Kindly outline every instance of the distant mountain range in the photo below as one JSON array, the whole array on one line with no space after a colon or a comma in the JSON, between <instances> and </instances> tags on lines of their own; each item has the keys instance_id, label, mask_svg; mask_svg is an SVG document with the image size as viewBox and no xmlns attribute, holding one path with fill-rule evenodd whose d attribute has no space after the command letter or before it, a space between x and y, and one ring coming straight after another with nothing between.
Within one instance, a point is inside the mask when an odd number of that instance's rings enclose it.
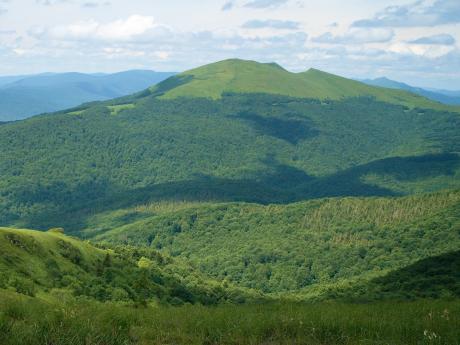
<instances>
[{"instance_id":1,"label":"distant mountain range","mask_svg":"<svg viewBox=\"0 0 460 345\"><path fill-rule=\"evenodd\" d=\"M0 121L12 121L26 118L37 114L61 110L87 102L111 99L136 92L162 81L175 74L170 72L157 72L146 70L132 70L113 74L98 74L66 73L56 74L50 73L28 76L16 76L0 77Z\"/></svg>"},{"instance_id":2,"label":"distant mountain range","mask_svg":"<svg viewBox=\"0 0 460 345\"><path fill-rule=\"evenodd\" d=\"M383 77L380 78L359 80L369 85L383 87L392 89L396 89L405 90L422 96L445 104L454 105L460 105L460 91L443 90L435 89L426 89L418 87L411 86L407 84L399 82Z\"/></svg>"}]
</instances>

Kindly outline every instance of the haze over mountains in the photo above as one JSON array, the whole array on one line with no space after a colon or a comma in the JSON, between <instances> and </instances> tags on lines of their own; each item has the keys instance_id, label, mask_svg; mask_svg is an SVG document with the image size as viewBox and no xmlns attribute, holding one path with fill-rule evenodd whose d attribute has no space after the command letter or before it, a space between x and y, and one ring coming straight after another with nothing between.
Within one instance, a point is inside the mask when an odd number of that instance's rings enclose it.
<instances>
[{"instance_id":1,"label":"haze over mountains","mask_svg":"<svg viewBox=\"0 0 460 345\"><path fill-rule=\"evenodd\" d=\"M175 73L157 72L145 70L133 70L112 74L50 73L28 76L20 76L0 77L0 121L10 121L22 119L35 115L47 112L51 112L68 108L87 102L110 99L133 93L142 90L167 78Z\"/></svg>"},{"instance_id":2,"label":"haze over mountains","mask_svg":"<svg viewBox=\"0 0 460 345\"><path fill-rule=\"evenodd\" d=\"M460 105L460 91L455 91L432 89L426 89L418 87L414 87L404 83L399 82L384 77L373 79L365 79L360 81L370 85L383 87L388 88L405 90L445 104Z\"/></svg>"}]
</instances>

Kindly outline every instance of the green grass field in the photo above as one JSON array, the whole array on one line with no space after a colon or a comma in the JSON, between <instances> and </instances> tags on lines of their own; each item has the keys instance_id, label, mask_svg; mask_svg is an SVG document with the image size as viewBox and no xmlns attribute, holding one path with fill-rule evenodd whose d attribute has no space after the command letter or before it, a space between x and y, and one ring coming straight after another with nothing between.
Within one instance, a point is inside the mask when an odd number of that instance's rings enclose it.
<instances>
[{"instance_id":1,"label":"green grass field","mask_svg":"<svg viewBox=\"0 0 460 345\"><path fill-rule=\"evenodd\" d=\"M425 300L404 303L384 302L363 305L334 303L309 304L293 302L236 306L232 305L222 305L215 307L189 306L176 307L155 305L139 309L128 305L91 303L83 301L69 300L64 303L53 300L32 299L10 293L0 292L0 344L5 345L39 345L48 344L71 345L167 345L273 345L277 344L334 345L419 345L423 344L456 345L460 343L460 300Z\"/></svg>"}]
</instances>

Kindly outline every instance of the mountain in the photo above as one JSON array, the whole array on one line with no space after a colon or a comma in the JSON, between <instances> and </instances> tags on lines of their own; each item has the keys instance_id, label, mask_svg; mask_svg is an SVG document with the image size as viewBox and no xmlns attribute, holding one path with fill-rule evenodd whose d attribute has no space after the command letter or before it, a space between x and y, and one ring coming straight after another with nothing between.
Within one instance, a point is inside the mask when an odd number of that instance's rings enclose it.
<instances>
[{"instance_id":1,"label":"mountain","mask_svg":"<svg viewBox=\"0 0 460 345\"><path fill-rule=\"evenodd\" d=\"M136 93L111 100L91 102L51 114L44 114L20 121L3 123L0 127L0 225L0 300L0 343L8 345L31 344L305 344L370 343L401 344L435 342L452 345L459 338L458 257L460 241L460 108L434 102L406 91L375 87L315 70L294 74L277 65L238 60L227 60L176 75ZM371 304L352 304L348 302L376 302ZM399 299L422 299L405 303Z\"/></svg>"},{"instance_id":2,"label":"mountain","mask_svg":"<svg viewBox=\"0 0 460 345\"><path fill-rule=\"evenodd\" d=\"M427 98L435 101L450 105L460 105L460 91L452 91L432 89L425 89L411 86L407 84L391 80L384 77L373 79L366 79L361 81L369 85L370 85L393 89L405 90L410 92Z\"/></svg>"},{"instance_id":3,"label":"mountain","mask_svg":"<svg viewBox=\"0 0 460 345\"><path fill-rule=\"evenodd\" d=\"M247 61L231 59L191 70L178 75L164 84L152 88L152 92L161 92L164 99L171 99L179 97L207 97L218 100L224 93L263 93L305 98L337 100L352 97L373 97L380 101L412 107L416 106L440 109L448 109L415 94L407 92L388 90L372 87L365 84L314 69L301 73L291 73L274 63L263 64L252 61Z\"/></svg>"},{"instance_id":4,"label":"mountain","mask_svg":"<svg viewBox=\"0 0 460 345\"><path fill-rule=\"evenodd\" d=\"M396 196L460 187L460 116L456 107L443 106L407 92L372 87L317 71L310 72L322 93L322 98L306 98L275 94L275 89L298 90L298 76L273 65L235 60L229 60L184 73L203 76L211 70L214 75L184 79L184 75L175 76L143 92L113 100L88 104L60 112L0 126L0 223L24 228L43 229L60 226L75 234L84 229L89 217L97 213L153 202L172 201L216 202L235 201L266 203L287 203L309 199L334 196ZM221 71L229 66L230 70L245 72L224 83ZM205 96L210 89L223 91L219 98L194 97L201 82L201 96ZM416 102L407 106L380 101L370 94L363 94L364 89L399 103ZM244 84L263 85L254 89L259 93L244 93ZM354 97L338 98L338 86ZM236 94L234 84L243 90ZM207 88L213 80L215 88ZM419 108L423 102L429 108Z\"/></svg>"},{"instance_id":5,"label":"mountain","mask_svg":"<svg viewBox=\"0 0 460 345\"><path fill-rule=\"evenodd\" d=\"M9 121L21 119L42 113L60 110L75 106L85 102L100 100L105 100L118 97L142 90L169 77L175 73L158 72L139 70L135 70L118 73L97 75L77 73L43 74L32 76L0 77L0 121Z\"/></svg>"}]
</instances>

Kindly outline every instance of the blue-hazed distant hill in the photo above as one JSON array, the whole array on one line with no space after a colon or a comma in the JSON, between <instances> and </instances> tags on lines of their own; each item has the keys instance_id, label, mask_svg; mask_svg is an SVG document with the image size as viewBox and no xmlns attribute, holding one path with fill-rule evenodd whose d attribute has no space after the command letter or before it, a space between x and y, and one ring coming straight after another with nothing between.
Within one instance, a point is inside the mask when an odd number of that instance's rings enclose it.
<instances>
[{"instance_id":1,"label":"blue-hazed distant hill","mask_svg":"<svg viewBox=\"0 0 460 345\"><path fill-rule=\"evenodd\" d=\"M137 92L160 82L175 74L171 72L157 72L146 70L132 70L113 74L93 74L73 73L51 74L51 73L29 76L16 76L0 77L0 121L11 121L23 119L41 113L57 111L78 105L82 103L101 100L106 100Z\"/></svg>"},{"instance_id":2,"label":"blue-hazed distant hill","mask_svg":"<svg viewBox=\"0 0 460 345\"><path fill-rule=\"evenodd\" d=\"M383 87L393 89L398 89L408 91L438 102L450 105L460 105L460 91L445 90L433 89L428 89L417 87L412 86L404 83L392 80L385 77L380 78L360 80L369 85Z\"/></svg>"}]
</instances>

